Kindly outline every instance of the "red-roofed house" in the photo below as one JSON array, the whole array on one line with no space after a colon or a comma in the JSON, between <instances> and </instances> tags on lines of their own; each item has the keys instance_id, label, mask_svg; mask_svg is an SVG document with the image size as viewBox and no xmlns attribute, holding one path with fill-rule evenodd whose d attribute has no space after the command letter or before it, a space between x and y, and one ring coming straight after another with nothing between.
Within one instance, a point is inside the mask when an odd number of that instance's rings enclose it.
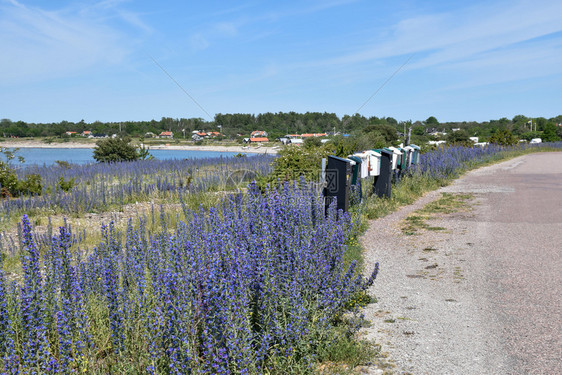
<instances>
[{"instance_id":1,"label":"red-roofed house","mask_svg":"<svg viewBox=\"0 0 562 375\"><path fill-rule=\"evenodd\" d=\"M205 132L201 131L197 132L193 132L192 136L192 140L197 141L203 140L204 138L208 138L209 136L209 134Z\"/></svg>"},{"instance_id":2,"label":"red-roofed house","mask_svg":"<svg viewBox=\"0 0 562 375\"><path fill-rule=\"evenodd\" d=\"M159 137L162 138L173 138L173 132L169 131L164 131L160 133Z\"/></svg>"},{"instance_id":3,"label":"red-roofed house","mask_svg":"<svg viewBox=\"0 0 562 375\"><path fill-rule=\"evenodd\" d=\"M262 138L260 137L266 138L268 135L269 134L265 131L260 131L256 130L251 133L250 138Z\"/></svg>"}]
</instances>

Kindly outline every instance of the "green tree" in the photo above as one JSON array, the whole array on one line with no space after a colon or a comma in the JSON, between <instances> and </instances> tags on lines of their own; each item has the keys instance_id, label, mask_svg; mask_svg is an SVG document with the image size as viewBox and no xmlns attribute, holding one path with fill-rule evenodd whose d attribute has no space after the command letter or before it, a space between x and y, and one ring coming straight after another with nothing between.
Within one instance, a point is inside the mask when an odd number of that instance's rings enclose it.
<instances>
[{"instance_id":1,"label":"green tree","mask_svg":"<svg viewBox=\"0 0 562 375\"><path fill-rule=\"evenodd\" d=\"M130 138L108 138L96 142L96 147L93 152L93 158L98 162L112 162L133 161L139 159L139 154L136 147L130 144Z\"/></svg>"},{"instance_id":2,"label":"green tree","mask_svg":"<svg viewBox=\"0 0 562 375\"><path fill-rule=\"evenodd\" d=\"M310 149L317 148L322 146L322 142L321 142L320 138L316 137L309 137L304 140L304 147L308 149Z\"/></svg>"},{"instance_id":3,"label":"green tree","mask_svg":"<svg viewBox=\"0 0 562 375\"><path fill-rule=\"evenodd\" d=\"M463 129L459 130L450 132L447 136L447 143L457 145L468 145L472 146L473 145L472 141L470 141L468 132Z\"/></svg>"},{"instance_id":4,"label":"green tree","mask_svg":"<svg viewBox=\"0 0 562 375\"><path fill-rule=\"evenodd\" d=\"M301 176L310 181L315 181L319 179L321 164L321 159L326 157L331 154L325 147L315 148L303 148L290 146L285 148L278 153L279 157L275 160L273 173L268 176L267 182L272 183L279 181L285 181L298 180Z\"/></svg>"},{"instance_id":5,"label":"green tree","mask_svg":"<svg viewBox=\"0 0 562 375\"><path fill-rule=\"evenodd\" d=\"M414 126L412 129L412 135L422 136L425 135L425 130L424 126L418 125L420 126Z\"/></svg>"},{"instance_id":6,"label":"green tree","mask_svg":"<svg viewBox=\"0 0 562 375\"><path fill-rule=\"evenodd\" d=\"M545 124L543 128L543 132L542 139L545 142L554 142L560 140L560 139L557 134L557 128L555 124L549 122L549 123Z\"/></svg>"},{"instance_id":7,"label":"green tree","mask_svg":"<svg viewBox=\"0 0 562 375\"><path fill-rule=\"evenodd\" d=\"M392 126L385 124L373 124L375 125L370 125L365 128L363 132L367 137L373 140L376 139L383 139L386 146L390 146L395 144L398 138L398 134L396 129Z\"/></svg>"},{"instance_id":8,"label":"green tree","mask_svg":"<svg viewBox=\"0 0 562 375\"><path fill-rule=\"evenodd\" d=\"M439 121L433 116L431 116L427 118L424 123L425 123L426 126L430 127L434 127L439 125Z\"/></svg>"},{"instance_id":9,"label":"green tree","mask_svg":"<svg viewBox=\"0 0 562 375\"><path fill-rule=\"evenodd\" d=\"M541 133L537 131L538 132L532 131L527 131L529 132L522 133L520 137L520 138L525 140L530 141L534 138L541 138Z\"/></svg>"},{"instance_id":10,"label":"green tree","mask_svg":"<svg viewBox=\"0 0 562 375\"><path fill-rule=\"evenodd\" d=\"M510 146L514 145L518 143L518 138L512 134L509 130L505 129L501 130L499 130L494 133L489 139L489 143L501 145Z\"/></svg>"},{"instance_id":11,"label":"green tree","mask_svg":"<svg viewBox=\"0 0 562 375\"><path fill-rule=\"evenodd\" d=\"M15 197L25 194L40 195L42 192L42 188L41 177L36 174L27 175L25 180L18 179L15 169L12 167L11 162L16 156L17 149L11 151L4 148L0 148L0 154L4 155L6 161L0 161L0 198ZM22 164L25 160L20 156L17 157Z\"/></svg>"}]
</instances>

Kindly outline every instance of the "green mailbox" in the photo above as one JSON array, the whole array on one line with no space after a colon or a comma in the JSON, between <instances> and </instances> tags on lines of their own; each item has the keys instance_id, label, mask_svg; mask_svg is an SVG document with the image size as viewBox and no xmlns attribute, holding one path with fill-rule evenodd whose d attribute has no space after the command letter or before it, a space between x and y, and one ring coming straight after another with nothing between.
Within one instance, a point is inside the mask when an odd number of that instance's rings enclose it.
<instances>
[{"instance_id":1,"label":"green mailbox","mask_svg":"<svg viewBox=\"0 0 562 375\"><path fill-rule=\"evenodd\" d=\"M362 162L361 158L357 156L348 156L348 158L346 158L355 162L354 166L352 163L352 174L351 185L357 185L358 180L360 177L361 164Z\"/></svg>"},{"instance_id":2,"label":"green mailbox","mask_svg":"<svg viewBox=\"0 0 562 375\"><path fill-rule=\"evenodd\" d=\"M412 144L410 144L409 147L411 147L414 149L411 163L414 164L419 164L420 148L419 146Z\"/></svg>"}]
</instances>

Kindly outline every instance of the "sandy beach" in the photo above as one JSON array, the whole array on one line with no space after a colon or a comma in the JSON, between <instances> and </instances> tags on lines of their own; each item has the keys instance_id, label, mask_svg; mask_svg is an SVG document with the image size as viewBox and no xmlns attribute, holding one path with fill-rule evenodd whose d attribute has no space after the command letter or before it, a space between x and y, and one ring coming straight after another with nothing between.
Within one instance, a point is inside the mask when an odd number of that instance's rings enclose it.
<instances>
[{"instance_id":1,"label":"sandy beach","mask_svg":"<svg viewBox=\"0 0 562 375\"><path fill-rule=\"evenodd\" d=\"M205 145L197 146L185 145L166 144L162 145L147 145L149 149L160 150L173 150L196 151L232 152L249 153L276 154L279 148L275 147L255 146L235 146ZM0 143L0 147L7 148L63 148L67 149L78 148L94 148L96 143L66 142L61 142L45 143L40 141L30 140L7 140Z\"/></svg>"}]
</instances>

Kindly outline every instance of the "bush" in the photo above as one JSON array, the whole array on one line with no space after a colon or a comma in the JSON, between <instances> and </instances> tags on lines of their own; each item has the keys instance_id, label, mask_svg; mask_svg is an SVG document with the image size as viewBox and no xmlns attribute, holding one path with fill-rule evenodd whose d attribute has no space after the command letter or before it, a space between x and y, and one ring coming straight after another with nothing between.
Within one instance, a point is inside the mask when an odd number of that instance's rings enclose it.
<instances>
[{"instance_id":1,"label":"bush","mask_svg":"<svg viewBox=\"0 0 562 375\"><path fill-rule=\"evenodd\" d=\"M279 157L274 161L274 171L269 177L269 182L273 182L277 180L284 181L288 181L297 180L302 177L309 181L314 181L318 180L321 167L321 162L322 158L326 158L330 153L326 148L302 148L291 146L285 148L278 153Z\"/></svg>"},{"instance_id":2,"label":"bush","mask_svg":"<svg viewBox=\"0 0 562 375\"><path fill-rule=\"evenodd\" d=\"M448 144L450 145L465 146L469 147L474 145L474 144L470 139L470 137L466 130L462 129L461 130L453 131L448 134L446 139Z\"/></svg>"},{"instance_id":3,"label":"bush","mask_svg":"<svg viewBox=\"0 0 562 375\"><path fill-rule=\"evenodd\" d=\"M0 198L17 197L21 195L31 194L32 195L40 195L42 191L41 177L36 174L28 175L25 180L18 179L15 169L11 165L12 160L17 158L21 164L24 162L24 158L15 154L19 151L19 147L11 150L1 147L0 152L7 161L0 161Z\"/></svg>"},{"instance_id":4,"label":"bush","mask_svg":"<svg viewBox=\"0 0 562 375\"><path fill-rule=\"evenodd\" d=\"M67 192L71 190L74 186L75 182L75 178L69 178L67 181L61 174L59 181L59 186L62 191Z\"/></svg>"},{"instance_id":5,"label":"bush","mask_svg":"<svg viewBox=\"0 0 562 375\"><path fill-rule=\"evenodd\" d=\"M139 159L139 154L136 147L130 144L130 138L109 138L96 142L96 147L93 152L93 158L98 162L112 162L133 161Z\"/></svg>"},{"instance_id":6,"label":"bush","mask_svg":"<svg viewBox=\"0 0 562 375\"><path fill-rule=\"evenodd\" d=\"M496 144L506 146L512 146L517 144L518 140L516 136L512 135L512 134L509 130L505 129L504 130L500 130L491 135L490 140L489 138L489 143L494 144Z\"/></svg>"},{"instance_id":7,"label":"bush","mask_svg":"<svg viewBox=\"0 0 562 375\"><path fill-rule=\"evenodd\" d=\"M41 195L42 191L42 184L41 177L37 174L27 175L25 180L18 180L18 191L16 195L17 196L22 194Z\"/></svg>"}]
</instances>

